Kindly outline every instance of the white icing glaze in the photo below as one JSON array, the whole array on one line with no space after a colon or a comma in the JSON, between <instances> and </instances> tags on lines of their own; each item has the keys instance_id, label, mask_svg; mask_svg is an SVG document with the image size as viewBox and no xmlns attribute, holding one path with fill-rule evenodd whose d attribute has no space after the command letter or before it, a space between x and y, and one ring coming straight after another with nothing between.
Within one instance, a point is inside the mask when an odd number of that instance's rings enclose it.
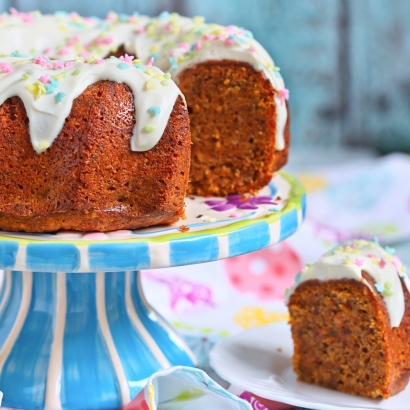
<instances>
[{"instance_id":1,"label":"white icing glaze","mask_svg":"<svg viewBox=\"0 0 410 410\"><path fill-rule=\"evenodd\" d=\"M17 49L24 54L44 54L57 59L74 59L76 55L105 57L122 45L128 53L136 56L146 62L153 56L155 65L165 71L170 71L177 77L185 69L195 64L211 60L234 60L248 63L263 74L270 82L275 91L276 123L275 148L282 151L285 147L284 132L287 119L287 111L285 100L289 96L278 69L266 51L252 36L250 32L234 26L225 27L214 24L205 24L203 18L190 18L182 17L175 13L163 13L157 18L135 15L127 16L110 13L105 21L95 18L84 18L74 13L58 13L52 16L35 13L19 13L13 10L13 15L3 14L0 19L0 51L9 54Z\"/></svg>"},{"instance_id":2,"label":"white icing glaze","mask_svg":"<svg viewBox=\"0 0 410 410\"><path fill-rule=\"evenodd\" d=\"M147 66L121 61L115 58L100 60L100 64L90 64L78 62L66 62L69 66L55 69L45 68L46 64L55 64L54 62L46 63L42 65L29 61L24 64L22 58L2 58L0 64L8 64L13 72L0 74L0 105L9 97L18 96L22 99L28 115L30 136L34 149L39 153L43 152L51 145L62 129L65 119L69 116L73 101L90 85L102 80L108 80L127 84L132 90L134 99L136 122L131 140L131 150L136 151L145 151L154 147L161 137L164 131L178 95L182 95L173 80L163 78L163 72L156 67ZM51 94L41 92L37 99L33 93L49 84L41 84L40 77L47 76L62 75L67 75L59 80L59 84ZM152 106L160 108L159 114L154 116L148 111ZM59 92L66 94L59 103L56 98ZM146 126L153 126L153 131L147 133ZM27 90L27 86L35 88L31 91ZM154 89L147 89L150 84ZM23 79L24 75L28 76L27 80ZM80 73L75 75L77 69Z\"/></svg>"},{"instance_id":3,"label":"white icing glaze","mask_svg":"<svg viewBox=\"0 0 410 410\"><path fill-rule=\"evenodd\" d=\"M381 292L390 318L391 326L395 328L399 326L403 317L405 309L405 303L404 294L400 278L402 279L406 287L410 292L410 284L409 279L399 259L388 252L376 243L363 240L353 240L325 255L318 261L310 266L306 267L302 274L298 275L295 283L291 289L287 291L286 298L287 303L299 284L308 280L317 279L323 281L327 280L346 279L355 279L364 282L373 292L373 288L362 276L363 271L369 274L375 281L377 290Z\"/></svg>"}]
</instances>

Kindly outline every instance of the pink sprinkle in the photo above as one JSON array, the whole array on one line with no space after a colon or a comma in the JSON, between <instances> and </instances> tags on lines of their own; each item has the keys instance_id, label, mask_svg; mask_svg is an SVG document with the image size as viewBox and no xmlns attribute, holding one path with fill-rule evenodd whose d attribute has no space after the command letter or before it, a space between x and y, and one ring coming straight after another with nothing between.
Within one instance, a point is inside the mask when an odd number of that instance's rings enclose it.
<instances>
[{"instance_id":1,"label":"pink sprinkle","mask_svg":"<svg viewBox=\"0 0 410 410\"><path fill-rule=\"evenodd\" d=\"M36 56L33 61L34 64L43 65L48 63L49 62L49 58L46 56Z\"/></svg>"},{"instance_id":2,"label":"pink sprinkle","mask_svg":"<svg viewBox=\"0 0 410 410\"><path fill-rule=\"evenodd\" d=\"M197 51L202 49L202 44L201 42L197 42L194 47L194 50Z\"/></svg>"},{"instance_id":3,"label":"pink sprinkle","mask_svg":"<svg viewBox=\"0 0 410 410\"><path fill-rule=\"evenodd\" d=\"M145 30L144 26L141 24L140 23L136 29L136 32L139 33L143 33Z\"/></svg>"},{"instance_id":4,"label":"pink sprinkle","mask_svg":"<svg viewBox=\"0 0 410 410\"><path fill-rule=\"evenodd\" d=\"M189 50L190 48L190 44L188 43L182 43L178 45L178 48L183 48L181 49Z\"/></svg>"},{"instance_id":5,"label":"pink sprinkle","mask_svg":"<svg viewBox=\"0 0 410 410\"><path fill-rule=\"evenodd\" d=\"M249 49L252 53L256 52L256 48L252 45Z\"/></svg>"},{"instance_id":6,"label":"pink sprinkle","mask_svg":"<svg viewBox=\"0 0 410 410\"><path fill-rule=\"evenodd\" d=\"M367 257L372 258L378 258L378 256L374 254L370 253L367 255Z\"/></svg>"},{"instance_id":7,"label":"pink sprinkle","mask_svg":"<svg viewBox=\"0 0 410 410\"><path fill-rule=\"evenodd\" d=\"M106 20L107 20L111 22L113 22L117 20L117 15L113 13L109 13L106 18Z\"/></svg>"},{"instance_id":8,"label":"pink sprinkle","mask_svg":"<svg viewBox=\"0 0 410 410\"><path fill-rule=\"evenodd\" d=\"M16 16L20 15L19 14L19 13L15 8L11 7L10 10L11 15Z\"/></svg>"},{"instance_id":9,"label":"pink sprinkle","mask_svg":"<svg viewBox=\"0 0 410 410\"><path fill-rule=\"evenodd\" d=\"M78 17L78 13L76 12L71 12L70 14L70 18L74 19Z\"/></svg>"},{"instance_id":10,"label":"pink sprinkle","mask_svg":"<svg viewBox=\"0 0 410 410\"><path fill-rule=\"evenodd\" d=\"M355 261L355 265L359 266L360 267L364 264L364 260L360 259L356 259Z\"/></svg>"},{"instance_id":11,"label":"pink sprinkle","mask_svg":"<svg viewBox=\"0 0 410 410\"><path fill-rule=\"evenodd\" d=\"M215 39L213 38L215 37L211 34L205 34L203 37L203 39L207 41Z\"/></svg>"},{"instance_id":12,"label":"pink sprinkle","mask_svg":"<svg viewBox=\"0 0 410 410\"><path fill-rule=\"evenodd\" d=\"M169 56L172 57L174 56L174 51L170 51L172 52L169 52Z\"/></svg>"},{"instance_id":13,"label":"pink sprinkle","mask_svg":"<svg viewBox=\"0 0 410 410\"><path fill-rule=\"evenodd\" d=\"M223 36L222 34L217 36L216 35L215 40L224 40L225 36L224 38L224 35Z\"/></svg>"},{"instance_id":14,"label":"pink sprinkle","mask_svg":"<svg viewBox=\"0 0 410 410\"><path fill-rule=\"evenodd\" d=\"M238 218L242 216L239 212L235 212L233 213L228 217L233 218Z\"/></svg>"},{"instance_id":15,"label":"pink sprinkle","mask_svg":"<svg viewBox=\"0 0 410 410\"><path fill-rule=\"evenodd\" d=\"M94 64L104 64L105 62L105 60L102 59L94 61Z\"/></svg>"},{"instance_id":16,"label":"pink sprinkle","mask_svg":"<svg viewBox=\"0 0 410 410\"><path fill-rule=\"evenodd\" d=\"M279 90L279 97L281 105L283 105L285 100L288 100L289 98L289 90L285 88Z\"/></svg>"},{"instance_id":17,"label":"pink sprinkle","mask_svg":"<svg viewBox=\"0 0 410 410\"><path fill-rule=\"evenodd\" d=\"M234 33L236 28L234 25L230 25L225 27L225 31L229 33Z\"/></svg>"},{"instance_id":18,"label":"pink sprinkle","mask_svg":"<svg viewBox=\"0 0 410 410\"><path fill-rule=\"evenodd\" d=\"M53 63L53 68L55 69L64 68L64 62L58 61Z\"/></svg>"},{"instance_id":19,"label":"pink sprinkle","mask_svg":"<svg viewBox=\"0 0 410 410\"><path fill-rule=\"evenodd\" d=\"M379 264L380 267L383 268L386 266L386 261L382 258L381 257Z\"/></svg>"},{"instance_id":20,"label":"pink sprinkle","mask_svg":"<svg viewBox=\"0 0 410 410\"><path fill-rule=\"evenodd\" d=\"M134 58L134 56L130 56L127 54L124 55L126 56L122 56L119 58L122 62L123 61L127 63L132 63L132 62Z\"/></svg>"},{"instance_id":21,"label":"pink sprinkle","mask_svg":"<svg viewBox=\"0 0 410 410\"><path fill-rule=\"evenodd\" d=\"M10 64L6 63L0 62L0 71L4 73L11 73L13 70Z\"/></svg>"},{"instance_id":22,"label":"pink sprinkle","mask_svg":"<svg viewBox=\"0 0 410 410\"><path fill-rule=\"evenodd\" d=\"M171 27L171 24L169 23L167 23L164 28L166 32L170 31Z\"/></svg>"},{"instance_id":23,"label":"pink sprinkle","mask_svg":"<svg viewBox=\"0 0 410 410\"><path fill-rule=\"evenodd\" d=\"M394 256L392 259L392 263L394 267L395 267L398 272L400 272L400 271L402 264L400 260L397 256Z\"/></svg>"},{"instance_id":24,"label":"pink sprinkle","mask_svg":"<svg viewBox=\"0 0 410 410\"><path fill-rule=\"evenodd\" d=\"M46 54L47 54L51 53L52 49L53 48L49 47L45 49L44 52Z\"/></svg>"},{"instance_id":25,"label":"pink sprinkle","mask_svg":"<svg viewBox=\"0 0 410 410\"><path fill-rule=\"evenodd\" d=\"M89 232L91 233L86 233L83 237L83 239L90 240L103 240L108 239L108 237L105 233L99 232Z\"/></svg>"},{"instance_id":26,"label":"pink sprinkle","mask_svg":"<svg viewBox=\"0 0 410 410\"><path fill-rule=\"evenodd\" d=\"M230 38L226 39L224 43L226 46L230 46L234 45L234 40Z\"/></svg>"},{"instance_id":27,"label":"pink sprinkle","mask_svg":"<svg viewBox=\"0 0 410 410\"><path fill-rule=\"evenodd\" d=\"M69 54L70 51L68 47L62 47L60 50L60 54L62 55L66 55Z\"/></svg>"},{"instance_id":28,"label":"pink sprinkle","mask_svg":"<svg viewBox=\"0 0 410 410\"><path fill-rule=\"evenodd\" d=\"M85 17L83 18L84 20L87 24L91 24L93 23L93 19L90 17Z\"/></svg>"},{"instance_id":29,"label":"pink sprinkle","mask_svg":"<svg viewBox=\"0 0 410 410\"><path fill-rule=\"evenodd\" d=\"M74 63L71 61L68 61L64 62L64 67L69 67Z\"/></svg>"},{"instance_id":30,"label":"pink sprinkle","mask_svg":"<svg viewBox=\"0 0 410 410\"><path fill-rule=\"evenodd\" d=\"M152 65L154 61L154 57L151 57L146 65L148 66L152 66Z\"/></svg>"},{"instance_id":31,"label":"pink sprinkle","mask_svg":"<svg viewBox=\"0 0 410 410\"><path fill-rule=\"evenodd\" d=\"M50 75L48 74L44 74L46 75L40 76L39 80L44 84L46 84L50 83Z\"/></svg>"},{"instance_id":32,"label":"pink sprinkle","mask_svg":"<svg viewBox=\"0 0 410 410\"><path fill-rule=\"evenodd\" d=\"M246 32L246 30L244 29L242 29L238 31L237 35L241 36L245 34Z\"/></svg>"}]
</instances>

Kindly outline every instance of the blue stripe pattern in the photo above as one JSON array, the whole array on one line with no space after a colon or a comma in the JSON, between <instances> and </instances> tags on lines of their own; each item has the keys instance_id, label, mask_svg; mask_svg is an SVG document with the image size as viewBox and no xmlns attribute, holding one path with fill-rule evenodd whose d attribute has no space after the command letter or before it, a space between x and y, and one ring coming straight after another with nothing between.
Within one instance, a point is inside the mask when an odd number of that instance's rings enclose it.
<instances>
[{"instance_id":1,"label":"blue stripe pattern","mask_svg":"<svg viewBox=\"0 0 410 410\"><path fill-rule=\"evenodd\" d=\"M214 235L203 235L200 237L188 237L181 239L170 240L170 260L171 266L175 266L213 261L218 258L219 248L218 238Z\"/></svg>"},{"instance_id":2,"label":"blue stripe pattern","mask_svg":"<svg viewBox=\"0 0 410 410\"><path fill-rule=\"evenodd\" d=\"M102 339L97 317L96 298L96 273L83 274L67 273L67 299L68 303L63 344L63 368L61 386L61 401L63 409L79 409L79 403L85 409L101 408L103 399L105 409L117 409L122 405L119 393L120 389L113 368Z\"/></svg>"},{"instance_id":3,"label":"blue stripe pattern","mask_svg":"<svg viewBox=\"0 0 410 410\"><path fill-rule=\"evenodd\" d=\"M298 228L298 213L297 209L293 209L280 217L280 239L278 240L282 241L290 236L294 233L295 233Z\"/></svg>"},{"instance_id":4,"label":"blue stripe pattern","mask_svg":"<svg viewBox=\"0 0 410 410\"><path fill-rule=\"evenodd\" d=\"M19 245L17 241L6 241L2 240L1 242L0 240L0 252L1 258L0 265L0 269L12 269L15 265L16 260L16 256L18 249Z\"/></svg>"},{"instance_id":5,"label":"blue stripe pattern","mask_svg":"<svg viewBox=\"0 0 410 410\"><path fill-rule=\"evenodd\" d=\"M136 242L134 243L117 243L95 244L90 244L88 248L89 266L91 271L110 271L142 269L148 269L150 266L150 262L149 247L147 243L141 242Z\"/></svg>"},{"instance_id":6,"label":"blue stripe pattern","mask_svg":"<svg viewBox=\"0 0 410 410\"><path fill-rule=\"evenodd\" d=\"M247 253L261 249L269 245L270 243L270 237L269 224L266 222L260 222L255 224L247 226L243 228L231 233L228 235L229 247L229 257L231 257Z\"/></svg>"},{"instance_id":7,"label":"blue stripe pattern","mask_svg":"<svg viewBox=\"0 0 410 410\"><path fill-rule=\"evenodd\" d=\"M182 347L182 341L176 339L155 320L152 314L153 310L149 311L143 302L139 293L138 284L138 272L132 272L131 285L131 293L133 302L137 313L141 321L158 345L171 365L172 366L176 365L193 366L194 364L189 356L185 352ZM154 314L158 316L157 312Z\"/></svg>"},{"instance_id":8,"label":"blue stripe pattern","mask_svg":"<svg viewBox=\"0 0 410 410\"><path fill-rule=\"evenodd\" d=\"M78 248L72 244L56 243L58 244L48 243L43 243L39 244L31 243L26 246L26 262L27 270L34 271L42 271L46 272L49 271L53 272L54 271L73 272L77 271L80 265L80 254Z\"/></svg>"},{"instance_id":9,"label":"blue stripe pattern","mask_svg":"<svg viewBox=\"0 0 410 410\"><path fill-rule=\"evenodd\" d=\"M53 313L55 309L55 288L54 277L48 273L32 272L35 278L33 282L31 303L24 324L1 373L1 389L4 394L4 406L27 409L37 407L41 408L44 406L45 388L50 357L51 345L53 338ZM19 371L14 371L18 363Z\"/></svg>"},{"instance_id":10,"label":"blue stripe pattern","mask_svg":"<svg viewBox=\"0 0 410 410\"><path fill-rule=\"evenodd\" d=\"M125 272L107 272L105 275L105 294L107 318L109 323L111 333L123 366L125 374L129 382L130 392L131 397L135 397L146 384L146 380L161 367L141 337L138 331L131 322L128 315L125 300L126 285Z\"/></svg>"}]
</instances>

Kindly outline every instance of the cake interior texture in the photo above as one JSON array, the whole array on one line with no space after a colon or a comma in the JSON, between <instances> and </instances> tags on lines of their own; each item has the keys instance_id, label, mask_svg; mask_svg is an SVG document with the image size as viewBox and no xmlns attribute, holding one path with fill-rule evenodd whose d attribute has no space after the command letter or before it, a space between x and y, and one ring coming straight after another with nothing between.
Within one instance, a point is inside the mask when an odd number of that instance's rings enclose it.
<instances>
[{"instance_id":1,"label":"cake interior texture","mask_svg":"<svg viewBox=\"0 0 410 410\"><path fill-rule=\"evenodd\" d=\"M184 216L184 199L188 182L191 144L188 113L182 98L178 97L161 139L155 147L145 152L130 151L130 140L135 119L133 94L127 85L109 81L99 81L89 87L76 99L60 133L49 149L39 155L34 151L29 135L28 120L23 102L17 97L9 98L0 108L0 156L3 160L0 176L0 225L3 230L41 232L51 232L59 230L100 231L131 229L164 223L172 223Z\"/></svg>"},{"instance_id":2,"label":"cake interior texture","mask_svg":"<svg viewBox=\"0 0 410 410\"><path fill-rule=\"evenodd\" d=\"M248 63L223 60L224 61L209 61L194 66L183 71L178 78L178 84L187 101L191 127L192 143L192 155L189 192L201 196L255 193L269 183L273 173L286 164L289 141L289 123L285 129L285 150L275 151L275 138L276 124L274 95L275 91L262 73L257 71Z\"/></svg>"},{"instance_id":3,"label":"cake interior texture","mask_svg":"<svg viewBox=\"0 0 410 410\"><path fill-rule=\"evenodd\" d=\"M374 280L363 270L363 278L370 284L371 288L361 281L353 279L339 279L322 281L316 280L309 280L300 284L290 298L288 305L291 319L292 335L294 343L293 366L299 380L348 393L373 398L387 398L405 388L410 375L410 298L407 289L403 286L405 301L405 312L399 327L392 328L387 310L381 294L374 288Z\"/></svg>"}]
</instances>

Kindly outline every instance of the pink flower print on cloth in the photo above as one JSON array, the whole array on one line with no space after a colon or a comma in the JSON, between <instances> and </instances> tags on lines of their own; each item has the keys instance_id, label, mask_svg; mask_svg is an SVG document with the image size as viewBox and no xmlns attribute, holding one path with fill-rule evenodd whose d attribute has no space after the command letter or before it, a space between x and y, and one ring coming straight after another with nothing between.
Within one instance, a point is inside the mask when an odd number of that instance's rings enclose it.
<instances>
[{"instance_id":1,"label":"pink flower print on cloth","mask_svg":"<svg viewBox=\"0 0 410 410\"><path fill-rule=\"evenodd\" d=\"M253 410L249 403L228 392L211 379L206 373L198 369L189 367L177 366L153 374L148 380L145 387L130 404L126 406L123 410L207 410Z\"/></svg>"},{"instance_id":2,"label":"pink flower print on cloth","mask_svg":"<svg viewBox=\"0 0 410 410\"><path fill-rule=\"evenodd\" d=\"M273 198L268 196L250 197L249 198L239 195L229 195L223 200L213 200L205 201L205 204L209 205L212 210L222 212L235 209L250 210L254 210L258 209L258 205L263 205L267 204L272 205L278 205L273 199Z\"/></svg>"},{"instance_id":3,"label":"pink flower print on cloth","mask_svg":"<svg viewBox=\"0 0 410 410\"><path fill-rule=\"evenodd\" d=\"M285 290L293 284L295 275L303 269L303 264L301 259L297 253L286 241L273 247L267 248L256 252L227 259L224 262L227 275L232 285L241 292L246 293L255 293L260 300L284 299Z\"/></svg>"}]
</instances>

